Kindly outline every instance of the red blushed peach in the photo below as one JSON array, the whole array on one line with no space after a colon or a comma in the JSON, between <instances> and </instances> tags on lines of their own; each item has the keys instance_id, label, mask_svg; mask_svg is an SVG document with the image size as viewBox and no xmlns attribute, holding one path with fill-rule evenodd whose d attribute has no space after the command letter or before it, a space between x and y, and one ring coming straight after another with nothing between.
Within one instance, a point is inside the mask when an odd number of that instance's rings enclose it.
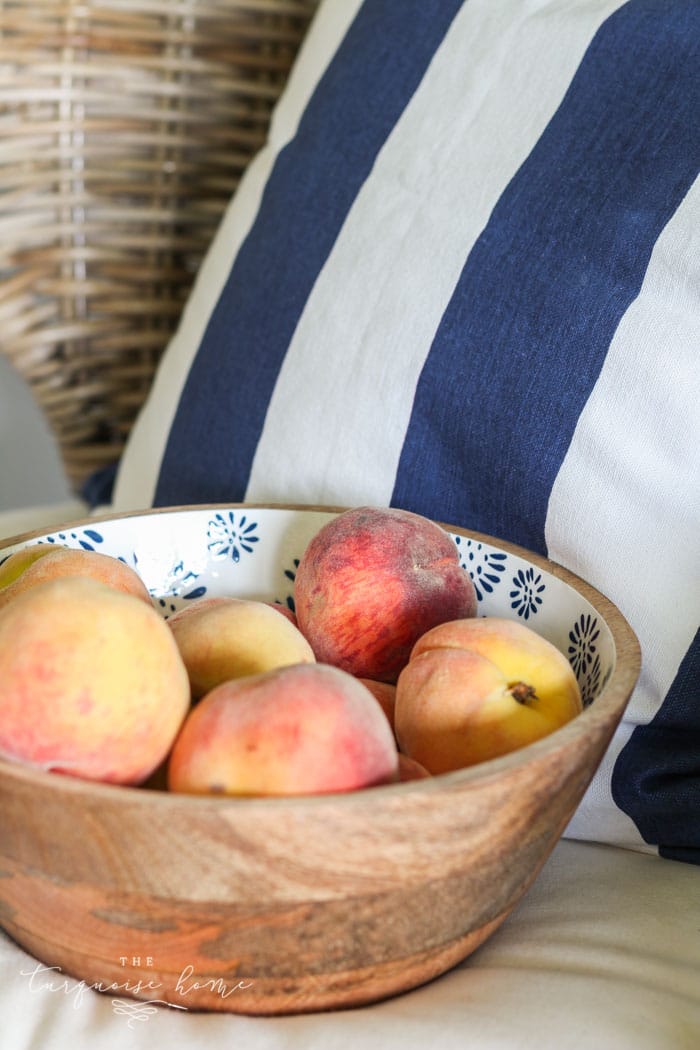
<instances>
[{"instance_id":1,"label":"red blushed peach","mask_svg":"<svg viewBox=\"0 0 700 1050\"><path fill-rule=\"evenodd\" d=\"M398 772L398 756L394 739L383 713L370 693L352 677L333 667L316 664L300 664L224 683L210 692L191 710L172 749L168 767L168 787L174 792L244 795L293 795L349 791L396 780Z\"/></svg>"},{"instance_id":2,"label":"red blushed peach","mask_svg":"<svg viewBox=\"0 0 700 1050\"><path fill-rule=\"evenodd\" d=\"M203 599L179 611L167 621L188 672L193 698L199 698L226 680L257 674L291 664L316 662L309 644L297 627L268 603L230 597Z\"/></svg>"},{"instance_id":3,"label":"red blushed peach","mask_svg":"<svg viewBox=\"0 0 700 1050\"><path fill-rule=\"evenodd\" d=\"M64 578L78 577L94 579L118 591L137 597L152 606L150 594L137 572L120 559L94 551L64 547L47 548L47 553L33 560L6 586L0 589L0 608L12 601L20 594L41 583Z\"/></svg>"},{"instance_id":4,"label":"red blushed peach","mask_svg":"<svg viewBox=\"0 0 700 1050\"><path fill-rule=\"evenodd\" d=\"M189 707L190 696L186 672L168 627L152 605L91 578L72 577L43 582L30 587L0 609L0 756L51 771L122 784L137 784L147 778L166 756Z\"/></svg>"},{"instance_id":5,"label":"red blushed peach","mask_svg":"<svg viewBox=\"0 0 700 1050\"><path fill-rule=\"evenodd\" d=\"M318 661L333 664L361 678L394 682L418 638L433 626L447 620L475 615L477 598L470 577L460 565L456 544L441 527L418 514L396 509L363 507L343 512L323 526L306 547L295 576L295 605L299 626L311 644Z\"/></svg>"},{"instance_id":6,"label":"red blushed peach","mask_svg":"<svg viewBox=\"0 0 700 1050\"><path fill-rule=\"evenodd\" d=\"M566 723L582 710L580 692L570 664L555 646L521 623L498 618L484 618L443 624L426 633L415 645L409 662L398 678L395 711L395 732L401 750L421 763L433 774L453 770L505 754L543 737Z\"/></svg>"}]
</instances>

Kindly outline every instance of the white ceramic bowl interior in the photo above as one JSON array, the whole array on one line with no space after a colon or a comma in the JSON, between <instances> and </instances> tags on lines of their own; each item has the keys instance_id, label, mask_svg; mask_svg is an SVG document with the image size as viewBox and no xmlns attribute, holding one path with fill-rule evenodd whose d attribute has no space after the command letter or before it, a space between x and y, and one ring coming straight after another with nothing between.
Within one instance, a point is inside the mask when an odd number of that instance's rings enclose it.
<instances>
[{"instance_id":1,"label":"white ceramic bowl interior","mask_svg":"<svg viewBox=\"0 0 700 1050\"><path fill-rule=\"evenodd\" d=\"M294 609L294 580L298 562L309 540L338 510L254 505L220 505L155 511L104 518L25 538L0 549L0 563L15 550L32 543L62 545L100 552L119 558L137 570L165 618L198 597L224 595L281 602ZM581 689L585 706L601 692L615 665L615 646L610 629L595 609L578 591L554 574L555 567L542 558L484 536L447 526L459 552L461 563L473 580L478 598L478 615L500 616L521 621L555 644L571 663Z\"/></svg>"}]
</instances>

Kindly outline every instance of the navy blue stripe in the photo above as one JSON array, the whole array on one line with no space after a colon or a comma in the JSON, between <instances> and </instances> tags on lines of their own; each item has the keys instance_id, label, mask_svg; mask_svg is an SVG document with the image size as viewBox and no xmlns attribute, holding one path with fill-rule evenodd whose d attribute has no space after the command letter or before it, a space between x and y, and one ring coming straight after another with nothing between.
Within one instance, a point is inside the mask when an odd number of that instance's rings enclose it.
<instances>
[{"instance_id":1,"label":"navy blue stripe","mask_svg":"<svg viewBox=\"0 0 700 1050\"><path fill-rule=\"evenodd\" d=\"M700 633L696 636L680 666L671 688L658 712L648 725L636 727L617 759L613 772L611 785L614 802L634 820L645 841L659 846L663 856L700 864Z\"/></svg>"},{"instance_id":2,"label":"navy blue stripe","mask_svg":"<svg viewBox=\"0 0 700 1050\"><path fill-rule=\"evenodd\" d=\"M619 320L639 291L654 243L700 170L700 79L699 72L700 3L680 0L665 5L654 0L631 0L603 23L586 52L563 100L529 157L507 187L468 258L433 343L419 382L391 503L518 542L542 553L545 549L544 529L549 495L580 414L598 376Z\"/></svg>"},{"instance_id":3,"label":"navy blue stripe","mask_svg":"<svg viewBox=\"0 0 700 1050\"><path fill-rule=\"evenodd\" d=\"M268 181L256 221L237 256L183 390L162 463L154 504L243 499L268 403L283 360L306 301L353 202L378 153L423 76L429 62L461 5L461 0L404 0L400 3L366 0L311 98L293 141L281 152Z\"/></svg>"}]
</instances>

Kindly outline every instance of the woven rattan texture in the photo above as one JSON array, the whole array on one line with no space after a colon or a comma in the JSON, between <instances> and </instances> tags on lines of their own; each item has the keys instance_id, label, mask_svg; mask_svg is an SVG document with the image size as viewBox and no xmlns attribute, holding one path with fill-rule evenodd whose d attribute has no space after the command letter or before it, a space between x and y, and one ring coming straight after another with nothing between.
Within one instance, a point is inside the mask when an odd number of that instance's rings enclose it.
<instances>
[{"instance_id":1,"label":"woven rattan texture","mask_svg":"<svg viewBox=\"0 0 700 1050\"><path fill-rule=\"evenodd\" d=\"M70 477L77 489L90 472L116 459L149 388L158 360L175 326L201 258L247 162L264 141L271 114L317 0L63 0L0 1L0 348L28 379L58 438Z\"/></svg>"}]
</instances>

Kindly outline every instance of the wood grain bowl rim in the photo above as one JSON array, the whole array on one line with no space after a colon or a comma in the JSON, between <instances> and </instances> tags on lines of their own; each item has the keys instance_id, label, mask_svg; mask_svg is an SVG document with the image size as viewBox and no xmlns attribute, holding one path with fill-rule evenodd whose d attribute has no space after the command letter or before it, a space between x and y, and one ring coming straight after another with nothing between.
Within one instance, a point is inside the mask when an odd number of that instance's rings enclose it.
<instances>
[{"instance_id":1,"label":"wood grain bowl rim","mask_svg":"<svg viewBox=\"0 0 700 1050\"><path fill-rule=\"evenodd\" d=\"M460 526L432 519L452 533L491 545L530 562L573 588L596 609L610 630L615 648L615 664L609 679L593 702L570 722L542 739L503 756L452 772L406 782L364 788L356 791L283 796L249 797L189 795L135 786L118 785L48 772L17 762L0 758L0 781L8 777L32 783L39 789L82 794L89 792L98 802L101 797L115 805L120 798L126 805L138 800L154 806L190 805L194 811L214 807L219 811L242 807L287 810L322 806L328 802L343 806L361 806L381 798L411 794L425 796L472 783L483 784L503 776L508 771L566 748L579 738L586 738L605 725L615 727L620 720L637 681L641 667L641 650L638 638L620 609L602 592L567 568L522 546ZM50 532L61 532L129 518L217 510L277 510L336 514L348 510L347 506L297 504L252 501L243 502L170 506L96 515L51 526ZM46 534L48 529L43 528L0 539L0 552Z\"/></svg>"}]
</instances>

